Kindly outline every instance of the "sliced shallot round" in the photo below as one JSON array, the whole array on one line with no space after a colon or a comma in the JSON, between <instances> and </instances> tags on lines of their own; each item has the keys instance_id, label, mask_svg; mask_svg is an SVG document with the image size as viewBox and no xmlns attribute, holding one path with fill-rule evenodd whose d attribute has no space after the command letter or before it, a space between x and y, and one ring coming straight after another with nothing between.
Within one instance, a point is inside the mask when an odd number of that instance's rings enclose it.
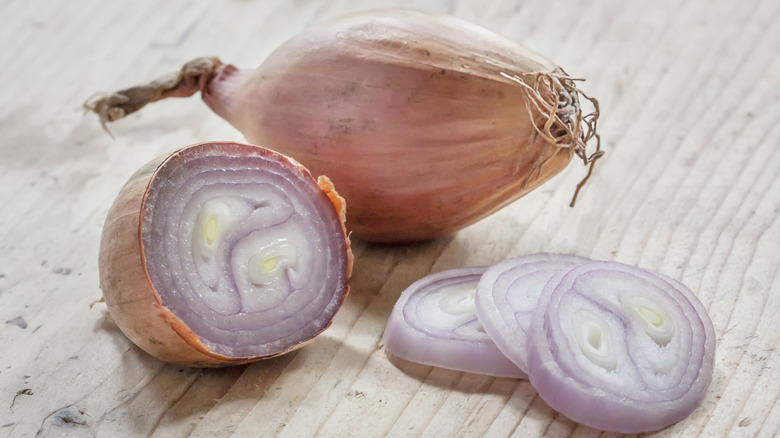
<instances>
[{"instance_id":1,"label":"sliced shallot round","mask_svg":"<svg viewBox=\"0 0 780 438\"><path fill-rule=\"evenodd\" d=\"M153 161L130 178L109 212L101 239L100 264L101 287L111 316L126 335L142 349L163 360L186 365L207 366L243 363L284 353L304 344L328 327L347 294L352 257L344 226L344 203L325 176L316 181L304 167L288 157L260 147L233 143L200 143Z\"/></svg>"},{"instance_id":2,"label":"sliced shallot round","mask_svg":"<svg viewBox=\"0 0 780 438\"><path fill-rule=\"evenodd\" d=\"M546 282L556 273L588 260L587 258L563 254L539 253L507 259L489 268L479 281L475 301L477 315L485 330L501 351L521 369L528 373L526 351L526 333L539 297Z\"/></svg>"},{"instance_id":3,"label":"sliced shallot round","mask_svg":"<svg viewBox=\"0 0 780 438\"><path fill-rule=\"evenodd\" d=\"M529 379L538 393L551 407L575 421L599 429L624 433L636 433L660 429L685 418L700 404L712 379L715 345L714 328L705 308L691 291L681 283L643 269L614 262L593 261L578 265L549 282L541 296L528 331L527 347Z\"/></svg>"},{"instance_id":4,"label":"sliced shallot round","mask_svg":"<svg viewBox=\"0 0 780 438\"><path fill-rule=\"evenodd\" d=\"M502 377L516 377L525 378L526 374L505 357L486 333L476 317L474 299L479 279L486 267L472 267L446 270L423 278L414 283L402 293L389 317L383 337L385 349L399 358L432 366Z\"/></svg>"}]
</instances>

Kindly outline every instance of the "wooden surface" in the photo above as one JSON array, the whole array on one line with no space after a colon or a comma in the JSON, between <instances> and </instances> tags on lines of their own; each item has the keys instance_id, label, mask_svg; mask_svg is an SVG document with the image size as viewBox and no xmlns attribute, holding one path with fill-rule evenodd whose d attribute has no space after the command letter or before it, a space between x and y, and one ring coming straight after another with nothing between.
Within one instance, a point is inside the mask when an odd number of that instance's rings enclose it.
<instances>
[{"instance_id":1,"label":"wooden surface","mask_svg":"<svg viewBox=\"0 0 780 438\"><path fill-rule=\"evenodd\" d=\"M510 256L539 251L556 251L625 262L656 270L687 283L705 304L715 324L718 342L714 380L701 407L683 422L657 433L661 436L775 436L780 428L780 119L780 7L778 0L710 1L585 1L511 0L339 1L289 0L204 2L167 1L3 0L0 4L0 372L0 436L272 436L600 436L600 432L580 426L551 411L526 381L493 378L389 361L379 342L386 319L401 290L426 274L452 267L490 264ZM217 370L188 369L162 363L135 348L118 330L98 298L97 253L101 228L108 208L124 181L149 158L203 140L242 140L242 136L195 98L164 101L111 126L113 139L78 108L94 92L120 88L157 77L200 55L214 55L242 67L255 67L281 42L314 22L347 12L379 5L417 7L454 14L496 30L548 56L576 76L588 78L582 87L602 103L601 132L607 152L573 210L566 205L585 169L576 164L538 190L487 219L449 237L413 246L390 247L354 242L356 261L351 294L329 330L299 352L253 365Z\"/></svg>"}]
</instances>

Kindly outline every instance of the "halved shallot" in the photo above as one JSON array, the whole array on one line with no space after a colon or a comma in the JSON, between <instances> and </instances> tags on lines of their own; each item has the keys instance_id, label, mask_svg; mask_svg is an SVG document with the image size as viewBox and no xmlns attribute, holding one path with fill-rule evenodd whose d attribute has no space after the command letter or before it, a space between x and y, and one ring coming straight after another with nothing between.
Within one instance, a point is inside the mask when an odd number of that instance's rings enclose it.
<instances>
[{"instance_id":1,"label":"halved shallot","mask_svg":"<svg viewBox=\"0 0 780 438\"><path fill-rule=\"evenodd\" d=\"M392 242L421 240L449 234L494 212L539 186L565 168L575 154L587 165L602 155L597 142L595 151L586 152L586 145L595 135L598 103L592 98L593 112L587 115L581 109L576 82L552 61L501 35L455 17L399 8L355 13L311 27L280 46L256 69L239 69L214 58L200 58L186 64L178 74L91 100L85 107L99 114L102 123L119 119L158 99L189 96L200 90L203 100L218 114L241 131L250 143L264 145L295 158L317 174L329 175L350 206L349 229L365 240Z\"/></svg>"},{"instance_id":2,"label":"halved shallot","mask_svg":"<svg viewBox=\"0 0 780 438\"><path fill-rule=\"evenodd\" d=\"M594 261L578 265L549 282L537 304L526 342L529 380L540 395L551 407L577 422L599 429L624 433L636 433L660 429L685 418L701 403L712 378L715 349L715 337L713 325L702 304L690 290L679 282L643 269L615 262Z\"/></svg>"},{"instance_id":3,"label":"halved shallot","mask_svg":"<svg viewBox=\"0 0 780 438\"><path fill-rule=\"evenodd\" d=\"M344 225L345 205L326 176L315 180L305 168L288 157L260 147L233 143L200 143L154 160L133 175L118 195L105 220L100 251L100 285L111 316L127 337L148 353L168 362L196 366L213 366L244 363L285 353L306 343L328 327L347 294L352 257Z\"/></svg>"},{"instance_id":4,"label":"halved shallot","mask_svg":"<svg viewBox=\"0 0 780 438\"><path fill-rule=\"evenodd\" d=\"M531 322L539 296L548 280L559 272L589 260L579 256L560 254L541 253L525 255L505 260L489 268L479 280L475 301L477 315L485 330L503 353L527 374L528 366L525 346L528 327Z\"/></svg>"},{"instance_id":5,"label":"halved shallot","mask_svg":"<svg viewBox=\"0 0 780 438\"><path fill-rule=\"evenodd\" d=\"M446 270L427 276L414 283L402 293L389 317L383 337L384 348L395 356L407 360L428 365L469 372L505 377L526 377L525 373L505 357L486 333L476 316L474 299L479 279L486 267L472 267Z\"/></svg>"}]
</instances>

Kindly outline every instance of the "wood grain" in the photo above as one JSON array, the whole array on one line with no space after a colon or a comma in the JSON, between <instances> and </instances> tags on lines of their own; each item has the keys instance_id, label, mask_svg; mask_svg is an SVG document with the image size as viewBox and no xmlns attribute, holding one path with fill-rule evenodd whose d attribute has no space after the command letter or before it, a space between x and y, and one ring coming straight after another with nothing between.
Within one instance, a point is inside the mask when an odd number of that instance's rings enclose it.
<instances>
[{"instance_id":1,"label":"wood grain","mask_svg":"<svg viewBox=\"0 0 780 438\"><path fill-rule=\"evenodd\" d=\"M423 275L452 267L491 264L509 256L540 251L558 251L640 265L679 279L692 288L708 309L718 336L715 376L704 403L687 419L653 436L776 436L780 431L780 111L780 8L776 0L657 1L490 1L445 0L347 1L285 0L205 2L138 0L133 2L5 0L0 7L0 231L0 436L234 436L565 436L580 437L613 436L577 424L550 410L526 381L486 377L389 360L380 341L387 316L401 291ZM108 208L128 177L148 159L203 140L243 140L241 135L195 98L161 102L110 126L111 138L92 117L83 117L78 108L94 92L120 88L157 77L196 57L211 54L242 67L256 66L280 43L316 21L375 6L407 6L454 14L498 31L548 56L575 76L588 78L581 86L602 103L600 129L606 153L573 210L566 205L585 169L576 165L521 200L451 237L411 246L378 246L355 241L355 266L350 295L331 328L303 350L264 362L235 368L200 370L164 364L140 351L121 334L100 302L97 268L99 237Z\"/></svg>"}]
</instances>

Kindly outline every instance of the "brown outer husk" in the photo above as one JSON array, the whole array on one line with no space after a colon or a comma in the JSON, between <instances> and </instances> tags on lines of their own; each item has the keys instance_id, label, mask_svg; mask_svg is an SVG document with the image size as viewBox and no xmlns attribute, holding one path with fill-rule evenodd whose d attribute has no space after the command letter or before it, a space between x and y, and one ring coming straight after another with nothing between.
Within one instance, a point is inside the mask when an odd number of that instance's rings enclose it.
<instances>
[{"instance_id":1,"label":"brown outer husk","mask_svg":"<svg viewBox=\"0 0 780 438\"><path fill-rule=\"evenodd\" d=\"M213 367L243 364L284 354L301 347L311 340L293 346L289 349L274 355L249 357L229 357L211 352L188 327L162 305L161 297L152 284L147 273L141 238L141 225L147 196L159 169L169 160L187 148L154 159L137 171L122 188L109 211L102 232L99 256L99 268L100 286L108 309L115 323L132 342L148 353L164 361L188 366L203 367ZM344 222L346 204L327 177L321 176L316 183L333 205L340 219L346 243L346 279L351 275L353 258ZM298 162L288 157L284 157L292 167L301 173L311 177L310 172ZM239 145L258 148L277 156L277 153L257 146ZM345 285L344 299L350 289ZM189 147L215 143L198 143ZM224 145L236 143L220 142Z\"/></svg>"}]
</instances>

